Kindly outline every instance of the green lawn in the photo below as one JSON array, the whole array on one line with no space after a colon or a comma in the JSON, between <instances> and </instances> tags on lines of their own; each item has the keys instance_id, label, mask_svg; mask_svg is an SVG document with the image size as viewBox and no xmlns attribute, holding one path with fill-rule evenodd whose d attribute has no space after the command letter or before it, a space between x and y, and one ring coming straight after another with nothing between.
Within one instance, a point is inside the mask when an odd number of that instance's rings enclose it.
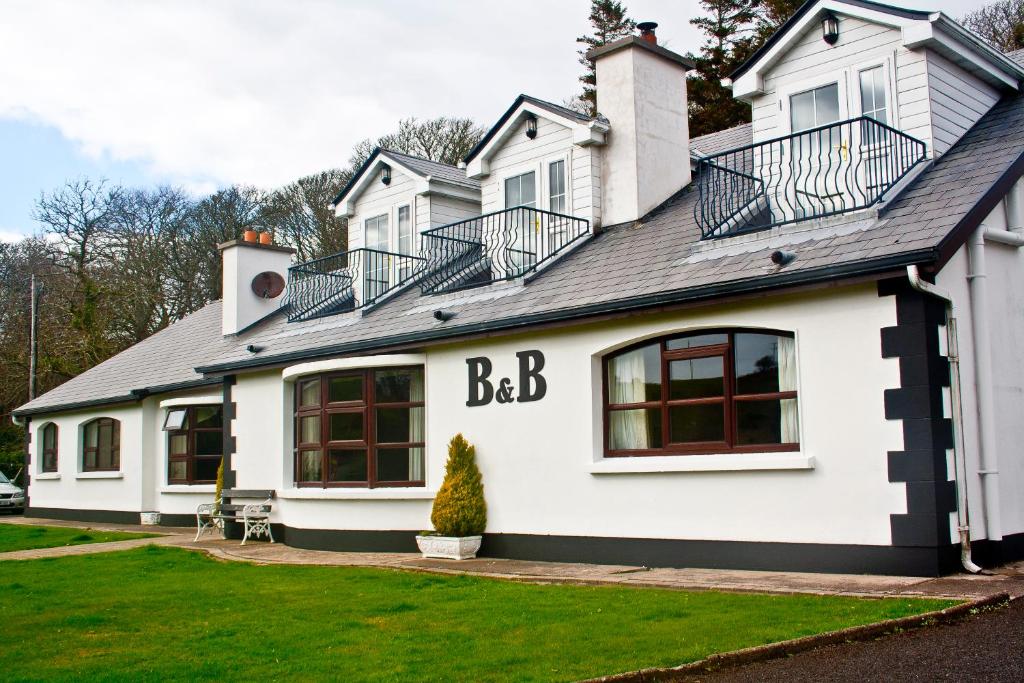
<instances>
[{"instance_id":1,"label":"green lawn","mask_svg":"<svg viewBox=\"0 0 1024 683\"><path fill-rule=\"evenodd\" d=\"M165 679L278 680L571 680L651 666L674 665L713 653L942 608L953 603L938 600L880 599L683 592L635 588L535 585L470 577L342 567L268 566L218 562L201 554L173 548L150 546L128 551L0 564L0 622L12 636L4 640L5 680L161 680Z\"/></svg>"},{"instance_id":2,"label":"green lawn","mask_svg":"<svg viewBox=\"0 0 1024 683\"><path fill-rule=\"evenodd\" d=\"M0 553L22 550L115 541L153 537L155 534L100 531L89 529L10 524L0 523Z\"/></svg>"}]
</instances>

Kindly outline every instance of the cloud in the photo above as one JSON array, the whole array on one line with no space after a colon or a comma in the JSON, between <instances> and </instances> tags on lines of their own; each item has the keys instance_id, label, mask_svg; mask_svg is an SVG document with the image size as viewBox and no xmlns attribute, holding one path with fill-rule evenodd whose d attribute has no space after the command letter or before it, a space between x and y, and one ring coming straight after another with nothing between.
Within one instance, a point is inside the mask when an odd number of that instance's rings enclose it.
<instances>
[{"instance_id":1,"label":"cloud","mask_svg":"<svg viewBox=\"0 0 1024 683\"><path fill-rule=\"evenodd\" d=\"M0 116L50 124L92 157L141 162L151 174L198 189L236 181L273 186L328 167L344 165L355 142L390 131L403 116L469 115L488 125L521 90L561 100L576 90L575 36L585 29L586 3L519 2L515 7L460 0L432 3L296 1L137 1L17 0L5 3L0 32Z\"/></svg>"},{"instance_id":2,"label":"cloud","mask_svg":"<svg viewBox=\"0 0 1024 683\"><path fill-rule=\"evenodd\" d=\"M0 228L0 243L13 243L18 242L28 236L17 231Z\"/></svg>"}]
</instances>

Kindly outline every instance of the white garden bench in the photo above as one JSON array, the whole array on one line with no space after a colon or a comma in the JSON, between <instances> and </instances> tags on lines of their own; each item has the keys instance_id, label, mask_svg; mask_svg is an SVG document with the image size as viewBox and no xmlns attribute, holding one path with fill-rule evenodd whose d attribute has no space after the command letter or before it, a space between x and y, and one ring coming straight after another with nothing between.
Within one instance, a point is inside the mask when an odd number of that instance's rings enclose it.
<instances>
[{"instance_id":1,"label":"white garden bench","mask_svg":"<svg viewBox=\"0 0 1024 683\"><path fill-rule=\"evenodd\" d=\"M197 532L194 541L198 541L205 531L219 529L223 533L225 521L237 522L243 524L244 531L241 545L245 545L248 539L252 537L266 536L270 542L274 543L269 517L275 492L271 490L258 490L224 489L222 493L222 499L217 503L205 503L198 505L196 510ZM238 499L262 499L261 503L236 504L229 502Z\"/></svg>"}]
</instances>

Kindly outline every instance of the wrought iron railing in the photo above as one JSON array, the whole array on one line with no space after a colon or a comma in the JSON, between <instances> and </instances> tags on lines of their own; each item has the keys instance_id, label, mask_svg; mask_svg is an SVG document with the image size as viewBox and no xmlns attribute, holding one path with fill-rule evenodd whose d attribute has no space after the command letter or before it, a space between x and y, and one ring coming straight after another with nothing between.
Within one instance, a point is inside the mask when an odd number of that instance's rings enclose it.
<instances>
[{"instance_id":1,"label":"wrought iron railing","mask_svg":"<svg viewBox=\"0 0 1024 683\"><path fill-rule=\"evenodd\" d=\"M292 266L289 271L287 303L289 321L305 320L353 310L372 304L396 289L410 282L418 273L423 260L417 256L393 253L364 248L360 248Z\"/></svg>"},{"instance_id":2,"label":"wrought iron railing","mask_svg":"<svg viewBox=\"0 0 1024 683\"><path fill-rule=\"evenodd\" d=\"M926 150L924 143L874 119L864 116L749 145L703 158L698 163L696 217L703 239L733 235L814 218L820 218L866 208L876 203L917 165L925 160Z\"/></svg>"},{"instance_id":3,"label":"wrought iron railing","mask_svg":"<svg viewBox=\"0 0 1024 683\"><path fill-rule=\"evenodd\" d=\"M424 231L421 235L420 255L424 260L421 286L424 293L451 291L519 277L537 268L570 245L586 236L590 230L588 220L528 207L514 207Z\"/></svg>"}]
</instances>

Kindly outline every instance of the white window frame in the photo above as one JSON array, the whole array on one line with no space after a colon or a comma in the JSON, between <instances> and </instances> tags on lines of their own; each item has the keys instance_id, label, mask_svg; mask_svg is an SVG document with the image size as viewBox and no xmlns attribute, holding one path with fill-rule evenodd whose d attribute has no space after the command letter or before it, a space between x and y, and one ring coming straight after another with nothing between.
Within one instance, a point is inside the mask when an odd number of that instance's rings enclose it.
<instances>
[{"instance_id":1,"label":"white window frame","mask_svg":"<svg viewBox=\"0 0 1024 683\"><path fill-rule=\"evenodd\" d=\"M539 205L543 202L542 195L542 175L543 167L541 162L531 162L511 169L499 178L500 188L500 193L502 201L500 210L512 208L508 203L506 181L510 179L530 173L534 173L535 205Z\"/></svg>"},{"instance_id":2,"label":"white window frame","mask_svg":"<svg viewBox=\"0 0 1024 683\"><path fill-rule=\"evenodd\" d=\"M790 101L792 96L816 89L834 83L838 84L839 110L839 121L850 119L849 80L849 74L846 68L838 73L832 72L793 83L787 86L778 88L778 97L780 105L782 119L780 129L782 135L789 135L794 133L792 126Z\"/></svg>"},{"instance_id":3,"label":"white window frame","mask_svg":"<svg viewBox=\"0 0 1024 683\"><path fill-rule=\"evenodd\" d=\"M566 207L563 215L573 215L572 190L572 178L571 155L569 150L564 153L545 157L542 161L543 180L542 184L543 190L543 209L550 212L551 186L550 169L552 164L560 161L564 163L565 173L565 191Z\"/></svg>"},{"instance_id":4,"label":"white window frame","mask_svg":"<svg viewBox=\"0 0 1024 683\"><path fill-rule=\"evenodd\" d=\"M892 58L888 57L881 57L852 65L849 70L851 85L850 101L855 104L856 116L864 115L864 109L860 89L860 73L874 68L881 67L883 76L883 83L886 100L887 115L888 119L886 125L901 131L898 106L894 84L895 80Z\"/></svg>"},{"instance_id":5,"label":"white window frame","mask_svg":"<svg viewBox=\"0 0 1024 683\"><path fill-rule=\"evenodd\" d=\"M391 251L390 246L392 237L391 232L393 222L391 218L392 209L368 216L362 220L363 234L363 246L367 249L374 249L384 251ZM386 233L387 248L381 250L378 245L371 247L368 237L368 223L371 221L378 221L382 218L386 218L388 222Z\"/></svg>"}]
</instances>

